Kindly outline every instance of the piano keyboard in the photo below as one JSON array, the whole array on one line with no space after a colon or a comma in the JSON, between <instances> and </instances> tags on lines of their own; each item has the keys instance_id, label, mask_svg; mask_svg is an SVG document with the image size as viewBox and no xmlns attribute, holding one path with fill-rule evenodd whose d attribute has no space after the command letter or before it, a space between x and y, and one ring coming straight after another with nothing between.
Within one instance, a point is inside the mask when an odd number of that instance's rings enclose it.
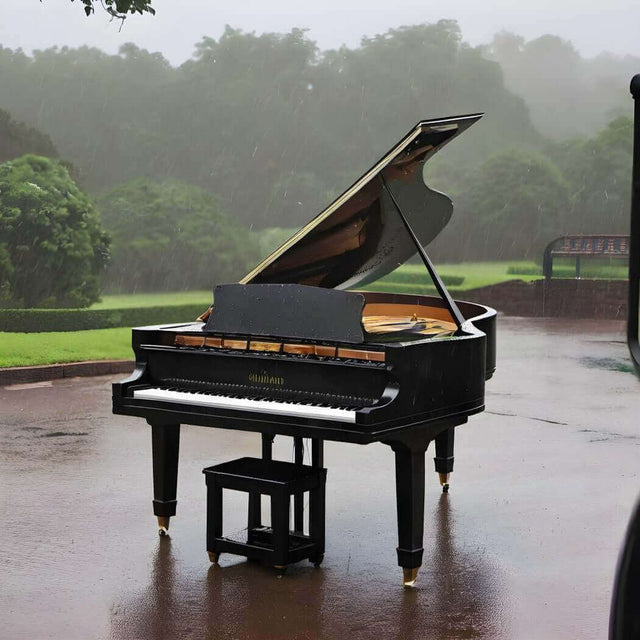
<instances>
[{"instance_id":1,"label":"piano keyboard","mask_svg":"<svg viewBox=\"0 0 640 640\"><path fill-rule=\"evenodd\" d=\"M217 395L200 392L178 391L159 388L148 388L144 389L134 390L133 397L139 399L181 403L202 406L285 415L355 423L356 408L350 409L315 404L295 403L290 402Z\"/></svg>"}]
</instances>

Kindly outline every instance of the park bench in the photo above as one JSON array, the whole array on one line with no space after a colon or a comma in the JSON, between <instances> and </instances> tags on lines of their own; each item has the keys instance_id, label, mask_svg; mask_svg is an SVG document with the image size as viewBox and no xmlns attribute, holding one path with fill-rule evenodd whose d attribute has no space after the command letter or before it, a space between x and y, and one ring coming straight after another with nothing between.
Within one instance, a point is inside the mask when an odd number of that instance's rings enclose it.
<instances>
[{"instance_id":1,"label":"park bench","mask_svg":"<svg viewBox=\"0 0 640 640\"><path fill-rule=\"evenodd\" d=\"M629 235L603 235L567 235L559 237L550 242L545 249L543 257L543 273L546 281L553 276L553 259L558 258L575 258L575 277L580 279L582 257L591 258L621 258L628 259L629 253Z\"/></svg>"}]
</instances>

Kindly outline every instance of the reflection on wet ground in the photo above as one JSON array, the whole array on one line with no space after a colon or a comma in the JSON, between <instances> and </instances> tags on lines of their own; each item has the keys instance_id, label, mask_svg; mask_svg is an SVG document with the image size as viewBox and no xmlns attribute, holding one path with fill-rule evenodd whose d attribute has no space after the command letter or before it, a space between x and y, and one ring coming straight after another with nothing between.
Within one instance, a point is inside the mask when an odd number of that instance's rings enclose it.
<instances>
[{"instance_id":1,"label":"reflection on wet ground","mask_svg":"<svg viewBox=\"0 0 640 640\"><path fill-rule=\"evenodd\" d=\"M0 389L0 506L4 523L0 567L3 577L0 600L4 637L85 639L250 638L391 638L395 639L462 638L604 638L617 551L640 484L638 471L640 384L627 369L622 324L508 319L500 321L498 372L488 386L487 411L457 430L456 466L450 495L440 494L435 475L428 479L425 514L425 558L415 590L402 590L395 558L395 510L393 457L387 447L327 444L327 553L321 569L301 562L280 578L270 569L227 554L219 567L209 565L204 548L204 466L242 455L258 455L259 441L255 435L197 428L183 429L178 514L171 526L171 538L157 539L151 511L150 435L143 421L111 416L109 379L65 380L34 388ZM229 500L228 529L243 529L246 503ZM276 457L291 460L291 442L284 438L276 440Z\"/></svg>"},{"instance_id":2,"label":"reflection on wet ground","mask_svg":"<svg viewBox=\"0 0 640 640\"><path fill-rule=\"evenodd\" d=\"M429 576L422 587L404 592L385 580L336 575L336 571L304 567L279 579L270 568L254 563L242 562L223 567L213 565L196 580L185 580L178 570L170 538L159 540L147 586L141 594L116 604L111 629L112 638L183 638L193 634L207 638L311 638L376 637L407 639L431 637L443 638L501 638L501 597L500 572L485 558L459 548L455 543L449 496L441 495L428 515L434 522L434 540L425 559ZM437 619L437 632L432 637L430 629Z\"/></svg>"}]
</instances>

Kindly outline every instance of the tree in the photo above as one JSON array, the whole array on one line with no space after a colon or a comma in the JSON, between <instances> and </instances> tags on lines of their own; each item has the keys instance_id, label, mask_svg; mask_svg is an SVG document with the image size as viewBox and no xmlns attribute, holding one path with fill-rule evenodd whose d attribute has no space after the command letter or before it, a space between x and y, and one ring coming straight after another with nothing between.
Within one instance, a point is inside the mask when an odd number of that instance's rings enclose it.
<instances>
[{"instance_id":1,"label":"tree","mask_svg":"<svg viewBox=\"0 0 640 640\"><path fill-rule=\"evenodd\" d=\"M455 201L456 206L451 230L458 238L457 251L466 259L508 259L539 258L546 243L564 231L565 215L569 208L569 188L560 171L551 161L538 154L519 151L507 151L490 158L469 175L459 196Z\"/></svg>"},{"instance_id":2,"label":"tree","mask_svg":"<svg viewBox=\"0 0 640 640\"><path fill-rule=\"evenodd\" d=\"M571 188L571 209L568 216L569 233L628 233L632 155L633 123L629 117L620 117L613 120L591 138L577 138L550 145L549 154L564 173Z\"/></svg>"},{"instance_id":3,"label":"tree","mask_svg":"<svg viewBox=\"0 0 640 640\"><path fill-rule=\"evenodd\" d=\"M213 194L192 185L176 181L155 182L145 179L135 179L103 194L98 200L105 227L113 236L113 260L107 275L108 286L113 290L130 291L209 289L215 284L237 280L254 266L259 257L257 241L249 231L222 213L217 199Z\"/></svg>"},{"instance_id":4,"label":"tree","mask_svg":"<svg viewBox=\"0 0 640 640\"><path fill-rule=\"evenodd\" d=\"M101 0L101 4L109 14L117 18L124 19L128 13L133 14L137 13L140 14L147 13L155 15L155 10L151 6L151 0ZM87 16L95 12L95 0L80 0L84 6L84 10Z\"/></svg>"},{"instance_id":5,"label":"tree","mask_svg":"<svg viewBox=\"0 0 640 640\"><path fill-rule=\"evenodd\" d=\"M99 299L101 272L109 259L109 238L100 225L100 220L89 198L78 188L61 162L40 156L29 154L0 165L0 278L4 278L3 287L13 303L31 307L43 304L59 306L86 306Z\"/></svg>"},{"instance_id":6,"label":"tree","mask_svg":"<svg viewBox=\"0 0 640 640\"><path fill-rule=\"evenodd\" d=\"M7 111L0 109L0 162L21 156L27 153L34 153L51 157L57 157L58 153L49 136L21 122L14 121Z\"/></svg>"},{"instance_id":7,"label":"tree","mask_svg":"<svg viewBox=\"0 0 640 640\"><path fill-rule=\"evenodd\" d=\"M558 139L581 134L590 136L615 115L629 112L628 80L638 67L640 60L631 56L615 56L611 54L602 54L592 59L583 58L570 42L549 34L529 41L512 33L502 32L495 35L491 44L485 47L486 55L499 63L503 71L507 87L523 98L529 107L534 124L544 134Z\"/></svg>"}]
</instances>

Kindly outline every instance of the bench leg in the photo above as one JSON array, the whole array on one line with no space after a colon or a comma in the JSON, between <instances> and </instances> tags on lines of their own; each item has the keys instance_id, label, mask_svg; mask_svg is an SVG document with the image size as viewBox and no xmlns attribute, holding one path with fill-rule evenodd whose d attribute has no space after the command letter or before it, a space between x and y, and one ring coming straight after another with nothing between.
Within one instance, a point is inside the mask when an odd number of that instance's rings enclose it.
<instances>
[{"instance_id":1,"label":"bench leg","mask_svg":"<svg viewBox=\"0 0 640 640\"><path fill-rule=\"evenodd\" d=\"M248 518L248 542L252 543L252 530L261 526L261 494L254 492L249 493ZM272 448L274 437L273 435L262 433L262 458L266 460L272 460Z\"/></svg>"},{"instance_id":2,"label":"bench leg","mask_svg":"<svg viewBox=\"0 0 640 640\"><path fill-rule=\"evenodd\" d=\"M454 458L454 428L453 427L441 432L435 439L435 446L436 454L434 459L435 465L435 470L439 475L440 484L444 493L447 493L449 489L449 482L450 474L453 470Z\"/></svg>"},{"instance_id":3,"label":"bench leg","mask_svg":"<svg viewBox=\"0 0 640 640\"><path fill-rule=\"evenodd\" d=\"M222 537L223 525L223 502L222 489L213 477L207 485L207 513L206 530L207 550L211 563L217 563L219 558L217 539Z\"/></svg>"},{"instance_id":4,"label":"bench leg","mask_svg":"<svg viewBox=\"0 0 640 640\"><path fill-rule=\"evenodd\" d=\"M273 565L279 569L284 569L288 562L289 536L289 520L290 498L289 494L285 491L279 491L271 495L271 520L273 535Z\"/></svg>"},{"instance_id":5,"label":"bench leg","mask_svg":"<svg viewBox=\"0 0 640 640\"><path fill-rule=\"evenodd\" d=\"M179 446L180 424L151 424L152 432L152 450L153 484L154 490L153 509L158 521L159 532L161 536L166 535L169 525L170 517L176 514L176 505Z\"/></svg>"}]
</instances>

